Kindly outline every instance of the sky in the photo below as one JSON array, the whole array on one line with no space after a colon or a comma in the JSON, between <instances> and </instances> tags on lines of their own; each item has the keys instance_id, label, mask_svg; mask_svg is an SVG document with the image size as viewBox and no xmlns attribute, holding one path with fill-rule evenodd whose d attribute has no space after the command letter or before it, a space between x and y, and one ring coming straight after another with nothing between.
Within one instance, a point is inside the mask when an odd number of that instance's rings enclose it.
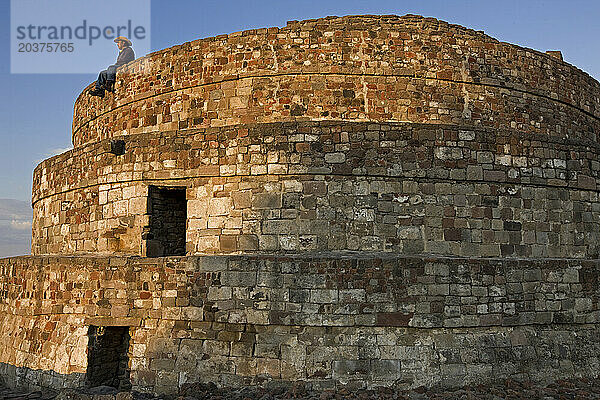
<instances>
[{"instance_id":1,"label":"sky","mask_svg":"<svg viewBox=\"0 0 600 400\"><path fill-rule=\"evenodd\" d=\"M151 52L195 39L260 27L285 26L287 20L300 20L334 15L379 14L417 14L432 17L482 31L497 39L542 51L561 50L565 60L599 79L600 73L600 25L596 22L600 14L600 2L595 0L505 0L501 1L479 0L374 0L367 1L349 0L293 1L183 0L151 0ZM70 148L73 103L83 88L96 79L96 74L10 74L10 0L0 0L0 199L11 199L30 202L32 171L40 161ZM113 52L106 55L107 65L112 64L116 55L116 47ZM104 69L106 65L98 65L98 70Z\"/></svg>"}]
</instances>

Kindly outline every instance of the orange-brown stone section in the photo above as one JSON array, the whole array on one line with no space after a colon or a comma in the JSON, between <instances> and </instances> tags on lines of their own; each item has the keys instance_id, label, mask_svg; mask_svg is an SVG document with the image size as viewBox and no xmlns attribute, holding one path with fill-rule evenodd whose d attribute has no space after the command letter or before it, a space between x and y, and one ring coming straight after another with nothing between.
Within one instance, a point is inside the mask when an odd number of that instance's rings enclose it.
<instances>
[{"instance_id":1,"label":"orange-brown stone section","mask_svg":"<svg viewBox=\"0 0 600 400\"><path fill-rule=\"evenodd\" d=\"M370 16L334 17L290 23L282 28L258 29L198 40L156 52L135 61L120 70L115 94L99 100L84 93L76 100L73 123L73 142L76 146L116 136L191 128L202 128L241 124L301 120L396 121L455 124L491 127L510 127L525 132L549 134L598 140L600 105L599 83L573 66L540 52L500 42L482 33L433 19L408 15L403 17L393 16Z\"/></svg>"}]
</instances>

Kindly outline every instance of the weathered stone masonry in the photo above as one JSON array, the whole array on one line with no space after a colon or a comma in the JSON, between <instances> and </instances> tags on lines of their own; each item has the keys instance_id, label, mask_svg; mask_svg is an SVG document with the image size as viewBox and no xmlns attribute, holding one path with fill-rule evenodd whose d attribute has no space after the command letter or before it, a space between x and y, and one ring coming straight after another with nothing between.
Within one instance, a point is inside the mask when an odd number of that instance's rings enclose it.
<instances>
[{"instance_id":1,"label":"weathered stone masonry","mask_svg":"<svg viewBox=\"0 0 600 400\"><path fill-rule=\"evenodd\" d=\"M126 136L127 153L119 157L105 151L105 143L89 145L49 160L37 168L35 202L33 253L119 252L144 255L141 233L150 222L147 208L148 184L187 186L188 216L188 251L193 254L247 251L298 250L374 250L478 256L597 257L600 240L600 218L598 145L594 142L554 138L497 130L464 130L455 127L418 124L389 124L306 122L171 132Z\"/></svg>"},{"instance_id":2,"label":"weathered stone masonry","mask_svg":"<svg viewBox=\"0 0 600 400\"><path fill-rule=\"evenodd\" d=\"M515 377L545 380L599 374L600 144L600 94L598 82L569 64L540 52L497 41L479 32L418 16L358 16L291 22L285 27L253 30L195 41L153 53L119 69L115 92L100 100L81 94L74 105L73 150L44 161L34 170L32 256L0 260L0 374L9 384L58 388L104 382L147 392L174 393L184 384L200 380L232 385L304 380L314 387L400 385L455 385ZM99 359L110 360L114 377L96 373Z\"/></svg>"},{"instance_id":3,"label":"weathered stone masonry","mask_svg":"<svg viewBox=\"0 0 600 400\"><path fill-rule=\"evenodd\" d=\"M173 393L182 384L199 379L212 380L222 384L256 384L265 379L307 380L319 387L330 387L336 383L388 385L400 380L403 385L457 384L513 376L527 376L540 381L568 375L587 375L599 369L598 318L598 261L470 259L409 257L364 253L358 254L324 254L313 256L213 256L168 258L84 257L39 257L6 259L1 262L2 324L2 357L5 373L21 383L48 385L55 376L49 373L25 374L23 367L49 369L83 382L86 366L87 337L83 331L85 325L130 325L130 365L133 388Z\"/></svg>"},{"instance_id":4,"label":"weathered stone masonry","mask_svg":"<svg viewBox=\"0 0 600 400\"><path fill-rule=\"evenodd\" d=\"M406 121L481 126L597 140L600 103L597 81L571 65L536 51L497 41L482 33L433 19L416 16L363 17L362 16L291 22L284 28L257 29L190 42L154 53L125 67L114 98L100 102L83 94L77 99L73 124L73 141L76 146L110 137L147 132L171 131L183 128L226 126L302 119L335 120Z\"/></svg>"}]
</instances>

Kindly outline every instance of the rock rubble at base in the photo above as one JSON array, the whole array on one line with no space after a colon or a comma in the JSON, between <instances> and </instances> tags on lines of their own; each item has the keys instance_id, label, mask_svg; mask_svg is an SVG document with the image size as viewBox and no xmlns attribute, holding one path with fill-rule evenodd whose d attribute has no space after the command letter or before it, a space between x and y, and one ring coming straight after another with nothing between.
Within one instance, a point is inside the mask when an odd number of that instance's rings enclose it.
<instances>
[{"instance_id":1,"label":"rock rubble at base","mask_svg":"<svg viewBox=\"0 0 600 400\"><path fill-rule=\"evenodd\" d=\"M29 391L29 392L12 390L0 385L0 400L268 400L291 399L318 400L455 400L483 400L524 399L531 400L572 399L585 400L600 399L600 377L593 379L583 379L559 380L545 386L528 381L506 380L503 384L467 386L452 390L430 389L423 387L410 390L399 390L388 388L380 388L373 390L362 389L351 391L344 389L333 391L312 391L307 389L302 382L289 387L275 386L266 388L256 387L230 388L219 388L212 383L204 384L194 384L183 388L179 396L154 396L137 392L121 391L106 386L82 390L67 389L60 392Z\"/></svg>"}]
</instances>

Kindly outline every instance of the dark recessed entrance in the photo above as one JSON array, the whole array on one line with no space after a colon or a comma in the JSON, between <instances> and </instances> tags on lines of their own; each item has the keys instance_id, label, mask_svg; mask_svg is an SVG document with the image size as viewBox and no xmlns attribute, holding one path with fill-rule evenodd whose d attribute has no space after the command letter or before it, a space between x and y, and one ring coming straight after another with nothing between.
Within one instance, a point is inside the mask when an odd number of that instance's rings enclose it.
<instances>
[{"instance_id":1,"label":"dark recessed entrance","mask_svg":"<svg viewBox=\"0 0 600 400\"><path fill-rule=\"evenodd\" d=\"M150 216L149 227L149 231L146 237L147 239L146 255L150 257L173 256L184 256L186 253L186 224L187 214L186 191L186 187L163 187L149 186L149 201L148 208Z\"/></svg>"},{"instance_id":2,"label":"dark recessed entrance","mask_svg":"<svg viewBox=\"0 0 600 400\"><path fill-rule=\"evenodd\" d=\"M92 387L101 386L108 386L120 389L131 389L130 377L130 373L128 365L128 351L130 336L128 327L106 327L90 326L88 333L89 340L88 345L88 364L86 377L88 386Z\"/></svg>"}]
</instances>

